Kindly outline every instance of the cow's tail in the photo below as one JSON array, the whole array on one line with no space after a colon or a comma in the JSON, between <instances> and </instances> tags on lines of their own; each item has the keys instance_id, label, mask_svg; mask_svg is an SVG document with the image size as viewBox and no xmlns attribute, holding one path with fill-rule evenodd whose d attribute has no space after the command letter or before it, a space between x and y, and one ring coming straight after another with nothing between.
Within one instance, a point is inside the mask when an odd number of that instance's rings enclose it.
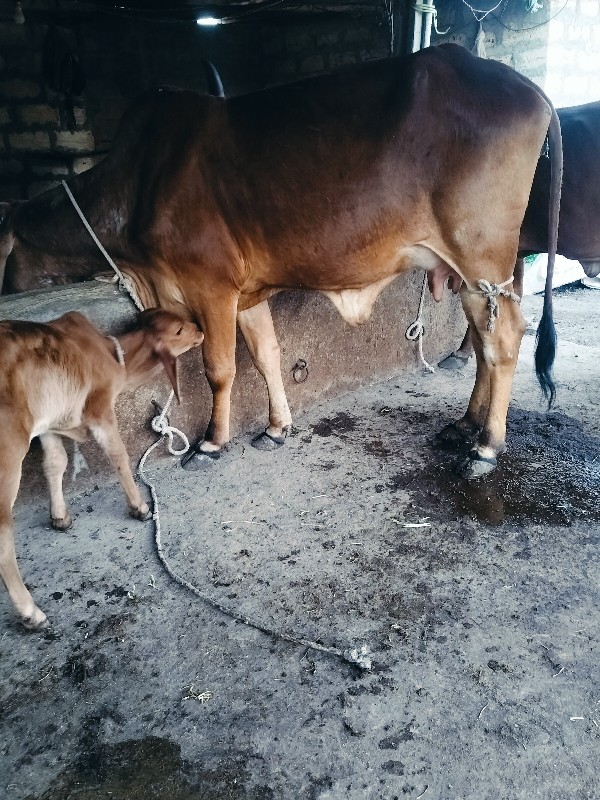
<instances>
[{"instance_id":1,"label":"cow's tail","mask_svg":"<svg viewBox=\"0 0 600 800\"><path fill-rule=\"evenodd\" d=\"M551 103L552 115L548 131L551 171L549 207L548 248L548 260L543 309L542 315L536 334L535 369L541 388L550 408L556 396L556 388L551 374L555 357L557 340L552 311L552 288L554 267L557 248L560 203L563 163L562 141L559 118Z\"/></svg>"}]
</instances>

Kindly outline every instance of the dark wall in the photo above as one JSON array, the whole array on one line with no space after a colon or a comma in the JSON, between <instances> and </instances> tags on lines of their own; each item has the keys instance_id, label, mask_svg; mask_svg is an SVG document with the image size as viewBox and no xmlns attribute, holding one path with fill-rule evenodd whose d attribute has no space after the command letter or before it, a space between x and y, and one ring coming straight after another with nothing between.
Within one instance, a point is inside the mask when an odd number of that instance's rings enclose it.
<instances>
[{"instance_id":1,"label":"dark wall","mask_svg":"<svg viewBox=\"0 0 600 800\"><path fill-rule=\"evenodd\" d=\"M0 199L32 197L63 178L89 168L110 145L119 119L131 100L150 87L165 85L207 91L203 59L210 59L219 69L227 94L234 95L330 70L346 63L384 57L390 53L390 29L380 1L351 13L332 13L253 15L253 20L206 29L190 21L164 20L158 21L87 11L68 0L38 0L23 4L26 24L13 23L14 3L0 0L0 49L5 63L0 64ZM49 84L43 61L44 47L54 22L66 50L79 61L86 83L86 89L70 98ZM397 19L397 48L406 30L407 11ZM407 8L407 3L394 2L396 9Z\"/></svg>"}]
</instances>

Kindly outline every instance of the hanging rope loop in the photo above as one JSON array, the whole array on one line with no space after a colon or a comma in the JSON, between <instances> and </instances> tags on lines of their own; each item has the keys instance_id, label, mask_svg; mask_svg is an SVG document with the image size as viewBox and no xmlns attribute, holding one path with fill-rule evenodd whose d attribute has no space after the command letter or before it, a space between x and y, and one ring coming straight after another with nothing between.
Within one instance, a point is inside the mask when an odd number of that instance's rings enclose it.
<instances>
[{"instance_id":1,"label":"hanging rope loop","mask_svg":"<svg viewBox=\"0 0 600 800\"><path fill-rule=\"evenodd\" d=\"M424 326L422 320L422 315L427 284L427 273L425 271L422 284L418 313L416 320L407 327L405 334L406 339L410 341L418 341L418 354L422 365L430 372L435 373L434 367L427 362L423 354L423 344Z\"/></svg>"}]
</instances>

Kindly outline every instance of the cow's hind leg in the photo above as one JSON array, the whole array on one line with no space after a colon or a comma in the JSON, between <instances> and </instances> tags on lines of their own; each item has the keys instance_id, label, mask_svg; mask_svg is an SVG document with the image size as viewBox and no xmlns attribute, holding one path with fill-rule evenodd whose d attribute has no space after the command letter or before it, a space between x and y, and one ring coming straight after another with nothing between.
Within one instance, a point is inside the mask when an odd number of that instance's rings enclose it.
<instances>
[{"instance_id":1,"label":"cow's hind leg","mask_svg":"<svg viewBox=\"0 0 600 800\"><path fill-rule=\"evenodd\" d=\"M265 432L252 439L252 445L259 450L272 450L282 445L291 425L292 420L282 379L279 347L268 302L265 300L254 307L238 313L238 322L256 368L263 377L267 387L269 402L269 424Z\"/></svg>"},{"instance_id":2,"label":"cow's hind leg","mask_svg":"<svg viewBox=\"0 0 600 800\"><path fill-rule=\"evenodd\" d=\"M14 541L14 531L12 510L17 494L21 477L22 462L29 445L27 437L18 437L18 425L13 426L5 425L6 432L1 435L0 444L0 575L22 624L29 630L39 630L47 624L47 617L36 605L30 593L24 584L17 564Z\"/></svg>"},{"instance_id":3,"label":"cow's hind leg","mask_svg":"<svg viewBox=\"0 0 600 800\"><path fill-rule=\"evenodd\" d=\"M469 325L459 348L439 363L438 367L452 371L456 371L464 367L474 352L473 335L471 326ZM514 274L513 289L516 295L522 297L523 291L524 269L524 258L519 257L516 261Z\"/></svg>"},{"instance_id":4,"label":"cow's hind leg","mask_svg":"<svg viewBox=\"0 0 600 800\"><path fill-rule=\"evenodd\" d=\"M463 305L473 332L473 338L477 361L477 374L475 384L466 414L458 424L464 429L481 429L474 447L461 465L461 473L469 479L481 477L494 469L497 456L505 451L506 420L512 385L520 344L526 325L518 303L512 298L502 296L498 298L499 313L497 317L491 316L486 297L463 288L460 293Z\"/></svg>"},{"instance_id":5,"label":"cow's hind leg","mask_svg":"<svg viewBox=\"0 0 600 800\"><path fill-rule=\"evenodd\" d=\"M42 446L44 454L44 469L50 493L51 517L53 527L58 530L67 530L73 523L65 502L63 492L63 478L68 462L67 454L60 437L52 433L47 433L40 436Z\"/></svg>"}]
</instances>

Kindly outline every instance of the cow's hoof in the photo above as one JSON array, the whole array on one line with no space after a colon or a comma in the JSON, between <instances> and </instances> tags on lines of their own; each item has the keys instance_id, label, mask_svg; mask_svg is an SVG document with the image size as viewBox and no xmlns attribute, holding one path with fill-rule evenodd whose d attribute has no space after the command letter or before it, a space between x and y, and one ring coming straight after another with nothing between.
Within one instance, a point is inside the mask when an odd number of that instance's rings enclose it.
<instances>
[{"instance_id":1,"label":"cow's hoof","mask_svg":"<svg viewBox=\"0 0 600 800\"><path fill-rule=\"evenodd\" d=\"M468 480L474 480L479 479L487 475L493 471L497 465L497 459L494 457L485 457L478 454L476 450L472 450L467 458L458 465L457 471L463 477Z\"/></svg>"},{"instance_id":2,"label":"cow's hoof","mask_svg":"<svg viewBox=\"0 0 600 800\"><path fill-rule=\"evenodd\" d=\"M54 529L63 531L68 529L72 526L73 522L71 515L67 512L65 516L61 518L51 518L51 524Z\"/></svg>"},{"instance_id":3,"label":"cow's hoof","mask_svg":"<svg viewBox=\"0 0 600 800\"><path fill-rule=\"evenodd\" d=\"M202 471L212 468L221 455L221 451L204 451L195 449L187 452L182 458L180 463L183 469L187 471Z\"/></svg>"},{"instance_id":4,"label":"cow's hoof","mask_svg":"<svg viewBox=\"0 0 600 800\"><path fill-rule=\"evenodd\" d=\"M281 447L285 442L285 435L279 436L272 436L266 431L253 438L250 445L256 449L262 451L272 451Z\"/></svg>"},{"instance_id":5,"label":"cow's hoof","mask_svg":"<svg viewBox=\"0 0 600 800\"><path fill-rule=\"evenodd\" d=\"M146 521L152 517L152 513L145 503L139 508L130 508L129 513L131 517L140 521Z\"/></svg>"},{"instance_id":6,"label":"cow's hoof","mask_svg":"<svg viewBox=\"0 0 600 800\"><path fill-rule=\"evenodd\" d=\"M438 363L439 368L451 371L458 371L466 366L469 360L469 355L463 355L458 351L452 353L447 357Z\"/></svg>"},{"instance_id":7,"label":"cow's hoof","mask_svg":"<svg viewBox=\"0 0 600 800\"><path fill-rule=\"evenodd\" d=\"M459 449L471 443L477 435L476 431L471 432L456 423L450 423L435 435L434 440L434 444L438 447L449 449Z\"/></svg>"},{"instance_id":8,"label":"cow's hoof","mask_svg":"<svg viewBox=\"0 0 600 800\"><path fill-rule=\"evenodd\" d=\"M39 608L35 608L33 614L27 617L21 617L20 622L26 630L32 632L41 631L49 627L49 623L46 616Z\"/></svg>"}]
</instances>

